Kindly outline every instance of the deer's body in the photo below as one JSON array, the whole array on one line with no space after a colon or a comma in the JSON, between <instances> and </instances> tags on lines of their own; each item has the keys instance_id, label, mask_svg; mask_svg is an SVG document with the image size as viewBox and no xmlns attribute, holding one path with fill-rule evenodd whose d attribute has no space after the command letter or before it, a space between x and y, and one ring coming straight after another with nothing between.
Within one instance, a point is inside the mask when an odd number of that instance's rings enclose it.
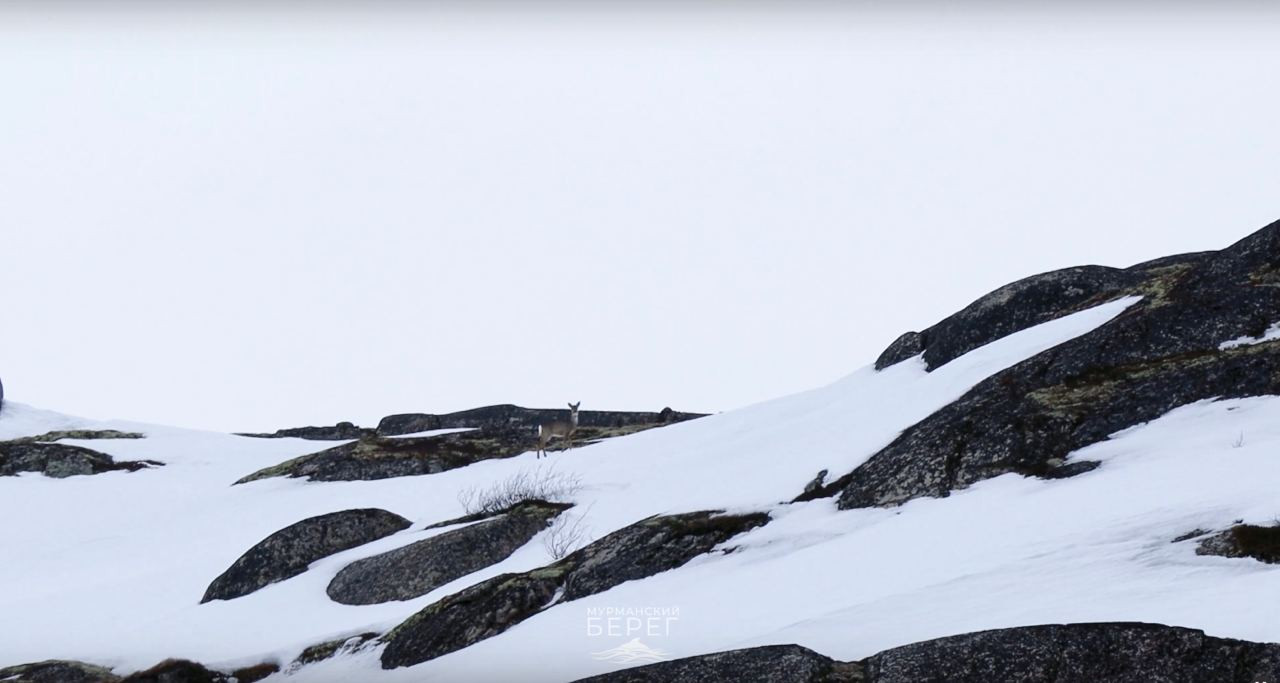
<instances>
[{"instance_id":1,"label":"deer's body","mask_svg":"<svg viewBox=\"0 0 1280 683\"><path fill-rule=\"evenodd\" d=\"M568 447L572 447L572 436L578 425L578 413L579 404L569 403L570 412L569 421L557 420L542 422L538 425L538 457L545 455L545 447L552 437L562 437L567 443Z\"/></svg>"}]
</instances>

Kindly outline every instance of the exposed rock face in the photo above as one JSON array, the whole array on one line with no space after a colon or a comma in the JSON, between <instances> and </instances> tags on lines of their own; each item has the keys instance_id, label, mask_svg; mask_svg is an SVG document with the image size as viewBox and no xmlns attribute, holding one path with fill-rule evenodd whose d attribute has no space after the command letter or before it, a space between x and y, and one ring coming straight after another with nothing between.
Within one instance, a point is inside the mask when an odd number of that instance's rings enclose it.
<instances>
[{"instance_id":1,"label":"exposed rock face","mask_svg":"<svg viewBox=\"0 0 1280 683\"><path fill-rule=\"evenodd\" d=\"M385 553L356 561L341 570L326 588L329 597L339 603L357 605L412 599L426 594L444 584L505 559L541 531L569 505L535 501L520 504L496 518L437 535Z\"/></svg>"},{"instance_id":2,"label":"exposed rock face","mask_svg":"<svg viewBox=\"0 0 1280 683\"><path fill-rule=\"evenodd\" d=\"M176 659L168 659L149 669L135 673L123 679L120 683L229 683L230 679L227 675L220 672L211 670L198 663L186 660Z\"/></svg>"},{"instance_id":3,"label":"exposed rock face","mask_svg":"<svg viewBox=\"0 0 1280 683\"><path fill-rule=\"evenodd\" d=\"M1003 334L1123 295L1140 294L1145 298L1105 325L987 378L958 400L911 427L853 472L837 480L842 508L898 504L920 496L942 496L981 480L1011 472L1040 476L1070 475L1090 466L1074 466L1076 471L1058 471L1069 453L1107 438L1111 433L1154 419L1176 407L1204 399L1280 394L1280 343L1242 344L1220 349L1227 341L1258 336L1280 319L1280 231L1279 222L1222 251L1166 258L1113 273L1108 269L1075 269L1032 278L1033 284L998 290L925 334L925 357L932 367L992 338L985 330L998 330ZM1058 300L1048 294L1060 290Z\"/></svg>"},{"instance_id":4,"label":"exposed rock face","mask_svg":"<svg viewBox=\"0 0 1280 683\"><path fill-rule=\"evenodd\" d=\"M398 415L384 418L378 428L378 436L366 436L358 441L299 457L248 475L235 483L244 483L274 476L305 477L320 481L372 480L395 477L432 474L468 465L482 460L512 457L533 449L537 444L536 425L543 417L558 416L565 411L535 410L506 405L483 408L446 415ZM582 412L574 440L576 447L701 416L675 412L668 409L660 413ZM398 435L450 428L470 428L474 431L425 437L389 438Z\"/></svg>"},{"instance_id":5,"label":"exposed rock face","mask_svg":"<svg viewBox=\"0 0 1280 683\"><path fill-rule=\"evenodd\" d=\"M431 430L452 428L505 429L521 428L532 431L541 421L566 418L567 409L531 409L513 405L503 404L440 415L426 414L402 414L389 416L382 419L377 428L378 435L401 435ZM581 411L579 415L579 427L622 427L639 425L656 426L702 417L706 414L684 413L666 408L658 413L641 412Z\"/></svg>"},{"instance_id":6,"label":"exposed rock face","mask_svg":"<svg viewBox=\"0 0 1280 683\"><path fill-rule=\"evenodd\" d=\"M963 683L1099 681L1118 683L1161 681L1194 681L1236 683L1275 680L1280 673L1280 645L1251 643L1210 637L1197 630L1147 624L1115 623L1036 626L983 632L918 643L880 653L866 660L869 682L894 683L941 679Z\"/></svg>"},{"instance_id":7,"label":"exposed rock face","mask_svg":"<svg viewBox=\"0 0 1280 683\"><path fill-rule=\"evenodd\" d=\"M218 599L229 600L251 593L267 585L301 574L313 562L323 557L379 539L410 527L410 521L381 509L353 509L304 519L271 535L251 548L210 584L201 602Z\"/></svg>"},{"instance_id":8,"label":"exposed rock face","mask_svg":"<svg viewBox=\"0 0 1280 683\"><path fill-rule=\"evenodd\" d=\"M1197 630L1129 622L1025 627L982 632L922 642L882 652L859 662L840 663L798 646L773 646L706 655L625 670L582 680L597 683L634 683L664 681L687 683L724 680L748 680L828 683L851 681L870 683L1147 683L1154 681L1173 683L1253 683L1280 678L1280 646L1209 637ZM760 670L760 678L749 672Z\"/></svg>"},{"instance_id":9,"label":"exposed rock face","mask_svg":"<svg viewBox=\"0 0 1280 683\"><path fill-rule=\"evenodd\" d=\"M1271 564L1280 564L1280 526L1266 527L1242 524L1204 539L1199 543L1195 553L1202 555L1215 555L1234 558L1250 558Z\"/></svg>"},{"instance_id":10,"label":"exposed rock face","mask_svg":"<svg viewBox=\"0 0 1280 683\"><path fill-rule=\"evenodd\" d=\"M1079 310L1088 302L1104 297L1113 298L1143 279L1141 274L1103 266L1084 266L1039 274L1002 287L984 296L958 312L920 333L905 333L877 359L876 368L880 369L923 352L927 368L932 370L972 350L1010 334Z\"/></svg>"},{"instance_id":11,"label":"exposed rock face","mask_svg":"<svg viewBox=\"0 0 1280 683\"><path fill-rule=\"evenodd\" d=\"M240 436L259 438L300 438L310 440L339 440L358 439L375 434L373 429L359 427L350 422L341 422L333 426L311 426L295 428L281 429L271 433L241 433Z\"/></svg>"},{"instance_id":12,"label":"exposed rock face","mask_svg":"<svg viewBox=\"0 0 1280 683\"><path fill-rule=\"evenodd\" d=\"M62 478L78 475L87 475L120 470L131 472L163 464L156 461L117 461L109 455L81 447L55 443L38 442L27 439L0 442L0 476L10 476L25 472L38 472L53 478Z\"/></svg>"},{"instance_id":13,"label":"exposed rock face","mask_svg":"<svg viewBox=\"0 0 1280 683\"><path fill-rule=\"evenodd\" d=\"M877 359L874 368L880 370L921 354L925 347L924 334L914 331L908 331L900 336L885 349Z\"/></svg>"},{"instance_id":14,"label":"exposed rock face","mask_svg":"<svg viewBox=\"0 0 1280 683\"><path fill-rule=\"evenodd\" d=\"M268 662L252 666L237 669L231 672L231 678L237 683L255 683L279 672L280 668L277 664Z\"/></svg>"},{"instance_id":15,"label":"exposed rock face","mask_svg":"<svg viewBox=\"0 0 1280 683\"><path fill-rule=\"evenodd\" d=\"M378 636L378 633L369 632L355 636L329 641L311 646L303 650L290 666L290 671L295 671L301 667L328 659L341 653L346 654L352 653L360 650Z\"/></svg>"},{"instance_id":16,"label":"exposed rock face","mask_svg":"<svg viewBox=\"0 0 1280 683\"><path fill-rule=\"evenodd\" d=\"M41 662L0 668L0 681L7 683L115 683L121 679L105 668L77 661L61 660L50 660Z\"/></svg>"},{"instance_id":17,"label":"exposed rock face","mask_svg":"<svg viewBox=\"0 0 1280 683\"><path fill-rule=\"evenodd\" d=\"M777 645L723 652L647 665L582 679L576 683L719 683L723 681L751 681L755 683L782 683L863 681L861 665L840 663L806 648L795 645Z\"/></svg>"},{"instance_id":18,"label":"exposed rock face","mask_svg":"<svg viewBox=\"0 0 1280 683\"><path fill-rule=\"evenodd\" d=\"M766 524L767 514L719 515L714 512L699 512L680 515L653 517L621 529L548 566L520 574L505 574L475 585L428 606L388 633L381 661L384 669L409 666L452 652L498 634L541 611L554 602L571 600L598 593L630 580L642 578L678 567L739 533Z\"/></svg>"}]
</instances>

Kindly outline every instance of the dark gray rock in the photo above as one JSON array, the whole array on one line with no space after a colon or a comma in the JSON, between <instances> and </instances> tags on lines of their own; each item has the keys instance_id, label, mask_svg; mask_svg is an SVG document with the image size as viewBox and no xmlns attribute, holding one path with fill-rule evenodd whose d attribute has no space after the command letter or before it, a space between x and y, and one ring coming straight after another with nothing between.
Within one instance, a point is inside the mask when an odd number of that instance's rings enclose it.
<instances>
[{"instance_id":1,"label":"dark gray rock","mask_svg":"<svg viewBox=\"0 0 1280 683\"><path fill-rule=\"evenodd\" d=\"M117 461L109 455L78 446L54 443L39 442L27 439L0 442L0 476L12 476L24 472L37 472L53 478L64 478L69 476L98 474L113 471L134 471L164 464L153 460L133 461Z\"/></svg>"},{"instance_id":2,"label":"dark gray rock","mask_svg":"<svg viewBox=\"0 0 1280 683\"><path fill-rule=\"evenodd\" d=\"M272 661L255 665L241 668L233 670L230 675L231 679L236 683L255 683L280 672L280 666Z\"/></svg>"},{"instance_id":3,"label":"dark gray rock","mask_svg":"<svg viewBox=\"0 0 1280 683\"><path fill-rule=\"evenodd\" d=\"M146 435L136 432L126 432L110 429L104 430L71 429L51 431L37 436L23 437L11 440L11 443L54 442L66 439L81 440L143 439Z\"/></svg>"},{"instance_id":4,"label":"dark gray rock","mask_svg":"<svg viewBox=\"0 0 1280 683\"><path fill-rule=\"evenodd\" d=\"M198 663L180 659L168 659L147 670L138 672L122 679L120 683L229 683L230 677L222 672L211 670Z\"/></svg>"},{"instance_id":5,"label":"dark gray rock","mask_svg":"<svg viewBox=\"0 0 1280 683\"><path fill-rule=\"evenodd\" d=\"M645 682L698 683L725 680L779 681L817 683L855 682L866 683L1248 683L1280 680L1280 645L1255 643L1210 637L1196 630L1136 622L1036 626L988 631L921 642L882 652L859 662L837 662L799 646L771 646L686 658L583 679L595 683L641 683Z\"/></svg>"},{"instance_id":6,"label":"dark gray rock","mask_svg":"<svg viewBox=\"0 0 1280 683\"><path fill-rule=\"evenodd\" d=\"M547 608L554 601L567 601L598 593L630 580L642 578L679 567L737 534L767 523L767 514L721 515L713 511L648 518L602 538L548 566L520 574L504 574L475 585L424 608L387 634L381 660L383 668L389 669L423 662L471 645L498 634Z\"/></svg>"},{"instance_id":7,"label":"dark gray rock","mask_svg":"<svg viewBox=\"0 0 1280 683\"><path fill-rule=\"evenodd\" d=\"M565 411L528 409L504 404L444 415L411 414L391 416L382 420L377 435L366 436L357 441L299 457L245 476L237 484L278 476L305 477L319 481L373 480L393 477L427 475L466 466L482 460L512 457L537 447L537 421L549 417L562 417ZM580 447L607 439L695 418L701 415L666 410L656 413L582 412L574 441ZM470 428L474 431L425 437L390 438L397 435L452 428Z\"/></svg>"},{"instance_id":8,"label":"dark gray rock","mask_svg":"<svg viewBox=\"0 0 1280 683\"><path fill-rule=\"evenodd\" d=\"M380 634L373 632L368 632L355 636L337 639L311 646L303 650L290 666L290 672L295 671L304 666L329 659L339 654L350 654L361 650Z\"/></svg>"},{"instance_id":9,"label":"dark gray rock","mask_svg":"<svg viewBox=\"0 0 1280 683\"><path fill-rule=\"evenodd\" d=\"M313 561L390 535L409 527L410 521L381 509L353 509L304 519L271 535L251 548L211 583L202 599L202 603L217 599L229 600L249 594L265 586L303 573Z\"/></svg>"},{"instance_id":10,"label":"dark gray rock","mask_svg":"<svg viewBox=\"0 0 1280 683\"><path fill-rule=\"evenodd\" d=\"M77 661L63 660L49 660L40 662L0 668L0 681L7 683L116 683L121 679L106 668Z\"/></svg>"},{"instance_id":11,"label":"dark gray rock","mask_svg":"<svg viewBox=\"0 0 1280 683\"><path fill-rule=\"evenodd\" d=\"M723 652L674 660L581 679L576 683L720 683L726 681L750 681L754 683L784 683L817 682L828 683L864 681L861 665L838 662L806 648L795 645L777 645Z\"/></svg>"},{"instance_id":12,"label":"dark gray rock","mask_svg":"<svg viewBox=\"0 0 1280 683\"><path fill-rule=\"evenodd\" d=\"M304 477L317 481L373 480L397 477L433 474L469 465L482 460L512 457L529 450L537 439L524 431L490 429L420 438L389 438L369 437L290 460L243 477L236 485L276 476Z\"/></svg>"},{"instance_id":13,"label":"dark gray rock","mask_svg":"<svg viewBox=\"0 0 1280 683\"><path fill-rule=\"evenodd\" d=\"M1059 270L1032 276L1002 287L980 298L958 312L920 333L908 332L898 339L877 359L876 368L881 369L923 352L927 369L932 370L974 349L1013 333L1082 309L1103 297L1113 298L1140 280L1141 276L1118 269L1099 266L1085 266Z\"/></svg>"},{"instance_id":14,"label":"dark gray rock","mask_svg":"<svg viewBox=\"0 0 1280 683\"><path fill-rule=\"evenodd\" d=\"M359 427L350 422L341 422L333 426L311 426L295 428L282 429L269 433L238 433L239 436L258 438L298 438L310 440L346 440L363 438L374 434L376 430Z\"/></svg>"},{"instance_id":15,"label":"dark gray rock","mask_svg":"<svg viewBox=\"0 0 1280 683\"><path fill-rule=\"evenodd\" d=\"M880 370L921 354L925 349L924 337L920 332L910 331L901 335L885 349L877 359L874 366L876 370Z\"/></svg>"},{"instance_id":16,"label":"dark gray rock","mask_svg":"<svg viewBox=\"0 0 1280 683\"><path fill-rule=\"evenodd\" d=\"M858 468L837 481L842 509L893 504L924 496L940 496L988 478L1011 472L1034 476L1073 475L1092 465L1070 465L1058 473L1052 463L1063 463L1071 452L1106 439L1112 433L1156 418L1177 407L1204 399L1280 394L1280 342L1219 349L1223 342L1245 336L1259 336L1280 316L1280 222L1220 252L1172 257L1121 271L1083 269L1050 279L1051 287L1018 290L983 303L969 316L991 329L1010 330L1051 314L1046 292L1068 286L1065 308L1087 307L1122 294L1142 294L1144 299L1106 324L992 376L955 401L910 428ZM956 350L969 347L981 337L973 330L941 348ZM1014 303L1027 296L1033 304L1025 311ZM1011 320L1001 321L998 313L1008 307Z\"/></svg>"},{"instance_id":17,"label":"dark gray rock","mask_svg":"<svg viewBox=\"0 0 1280 683\"><path fill-rule=\"evenodd\" d=\"M982 632L913 644L879 653L865 661L869 683L1035 683L1149 683L1153 681L1172 683L1250 683L1276 680L1280 672L1280 645L1251 643L1210 637L1197 630L1138 623L1109 623L1037 626Z\"/></svg>"},{"instance_id":18,"label":"dark gray rock","mask_svg":"<svg viewBox=\"0 0 1280 683\"><path fill-rule=\"evenodd\" d=\"M1250 558L1269 564L1280 564L1280 526L1271 526L1267 527L1241 524L1199 541L1196 551L1197 555L1214 555L1233 558Z\"/></svg>"},{"instance_id":19,"label":"dark gray rock","mask_svg":"<svg viewBox=\"0 0 1280 683\"><path fill-rule=\"evenodd\" d=\"M514 429L534 432L539 423L568 417L565 409L533 409L507 404L501 404L440 415L416 413L392 415L382 419L377 428L378 435L399 435L439 429L460 428L497 429ZM617 428L632 426L657 426L704 417L705 414L677 412L668 407L658 412L580 411L578 427Z\"/></svg>"},{"instance_id":20,"label":"dark gray rock","mask_svg":"<svg viewBox=\"0 0 1280 683\"><path fill-rule=\"evenodd\" d=\"M492 519L440 534L382 554L358 560L343 568L328 585L327 594L336 602L354 605L372 604L396 600L409 600L426 594L444 584L505 559L541 531L569 505L533 501L520 504Z\"/></svg>"}]
</instances>

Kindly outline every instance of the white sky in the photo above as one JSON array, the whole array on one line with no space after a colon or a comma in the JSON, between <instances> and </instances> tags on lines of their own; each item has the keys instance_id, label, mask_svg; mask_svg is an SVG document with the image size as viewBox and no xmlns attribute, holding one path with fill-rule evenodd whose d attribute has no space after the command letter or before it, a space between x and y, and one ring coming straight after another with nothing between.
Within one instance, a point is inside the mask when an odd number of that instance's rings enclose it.
<instances>
[{"instance_id":1,"label":"white sky","mask_svg":"<svg viewBox=\"0 0 1280 683\"><path fill-rule=\"evenodd\" d=\"M1014 13L1010 6L924 6L895 14L778 3L734 11L528 5L410 12L390 3L368 11L188 7L161 13L141 7L61 5L46 13L0 9L0 374L11 399L69 412L235 430L375 420L392 412L456 410L500 401L547 407L581 399L584 409L722 410L825 383L873 360L899 332L925 327L998 285L1046 269L1089 263L1121 265L1180 251L1219 248L1280 217L1280 23L1239 6L1142 15L1138 6Z\"/></svg>"}]
</instances>

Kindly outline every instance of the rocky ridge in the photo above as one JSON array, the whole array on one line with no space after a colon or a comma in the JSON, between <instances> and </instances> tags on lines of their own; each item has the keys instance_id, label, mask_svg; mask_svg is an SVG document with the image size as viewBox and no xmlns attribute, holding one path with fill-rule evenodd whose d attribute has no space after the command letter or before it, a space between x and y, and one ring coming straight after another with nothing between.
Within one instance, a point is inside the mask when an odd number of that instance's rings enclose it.
<instances>
[{"instance_id":1,"label":"rocky ridge","mask_svg":"<svg viewBox=\"0 0 1280 683\"><path fill-rule=\"evenodd\" d=\"M939 497L982 480L1012 472L1029 476L1068 476L1092 469L1092 464L1066 463L1067 456L1118 431L1154 419L1179 406L1205 399L1280 394L1280 344L1262 337L1280 317L1280 223L1276 223L1223 250L1164 258L1120 270L1089 266L1035 276L995 291L912 339L895 342L876 364L883 369L921 348L927 369L934 369L969 350L1021 329L1125 296L1142 297L1122 314L1091 332L1057 346L990 377L953 402L910 428L855 470L814 491L798 496L798 501L837 494L841 509L896 505L922 496Z\"/></svg>"}]
</instances>

